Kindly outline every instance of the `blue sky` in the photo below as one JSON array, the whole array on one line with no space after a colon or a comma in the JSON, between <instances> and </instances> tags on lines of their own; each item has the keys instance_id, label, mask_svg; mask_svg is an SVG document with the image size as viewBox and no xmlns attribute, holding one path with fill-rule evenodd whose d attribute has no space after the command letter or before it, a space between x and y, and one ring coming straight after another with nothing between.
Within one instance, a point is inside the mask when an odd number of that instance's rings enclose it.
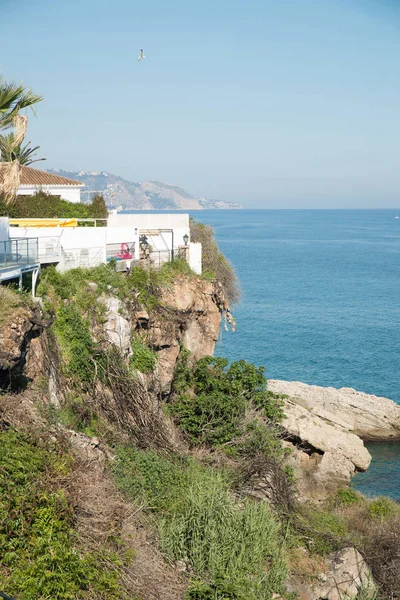
<instances>
[{"instance_id":1,"label":"blue sky","mask_svg":"<svg viewBox=\"0 0 400 600\"><path fill-rule=\"evenodd\" d=\"M30 121L28 139L40 147L48 168L106 170L133 180L160 180L180 185L193 194L244 202L248 207L273 208L400 207L400 2L385 0L126 0L71 0L59 3L53 0L0 0L1 39L0 71L7 78L24 82L46 98ZM136 62L140 47L145 48L146 61Z\"/></svg>"}]
</instances>

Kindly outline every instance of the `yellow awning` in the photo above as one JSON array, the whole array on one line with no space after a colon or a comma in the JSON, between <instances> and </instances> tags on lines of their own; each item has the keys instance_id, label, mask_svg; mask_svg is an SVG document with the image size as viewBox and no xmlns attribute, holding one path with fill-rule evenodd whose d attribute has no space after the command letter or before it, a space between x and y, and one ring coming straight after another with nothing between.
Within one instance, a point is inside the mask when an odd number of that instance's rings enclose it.
<instances>
[{"instance_id":1,"label":"yellow awning","mask_svg":"<svg viewBox=\"0 0 400 600\"><path fill-rule=\"evenodd\" d=\"M40 219L29 218L25 219L9 219L10 226L29 227L77 227L78 223L76 219L58 219L54 218L48 219Z\"/></svg>"}]
</instances>

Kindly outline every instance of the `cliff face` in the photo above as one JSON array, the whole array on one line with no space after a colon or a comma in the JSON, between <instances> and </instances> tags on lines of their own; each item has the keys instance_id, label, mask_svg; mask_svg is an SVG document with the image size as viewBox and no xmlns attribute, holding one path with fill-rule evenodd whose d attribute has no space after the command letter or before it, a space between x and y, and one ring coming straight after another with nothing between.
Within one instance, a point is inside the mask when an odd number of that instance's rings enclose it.
<instances>
[{"instance_id":1,"label":"cliff face","mask_svg":"<svg viewBox=\"0 0 400 600\"><path fill-rule=\"evenodd\" d=\"M143 336L147 344L155 353L157 360L156 372L153 379L162 395L168 394L171 388L176 363L182 348L191 351L195 360L213 354L220 330L221 314L225 306L221 289L215 282L179 277L170 286L160 290L161 310L149 311L139 305L132 310L126 310L122 301L115 298L107 298L105 301L107 309L107 320L105 324L105 331L109 341L119 347L124 355L128 355L132 352L131 343L132 334L136 332Z\"/></svg>"}]
</instances>

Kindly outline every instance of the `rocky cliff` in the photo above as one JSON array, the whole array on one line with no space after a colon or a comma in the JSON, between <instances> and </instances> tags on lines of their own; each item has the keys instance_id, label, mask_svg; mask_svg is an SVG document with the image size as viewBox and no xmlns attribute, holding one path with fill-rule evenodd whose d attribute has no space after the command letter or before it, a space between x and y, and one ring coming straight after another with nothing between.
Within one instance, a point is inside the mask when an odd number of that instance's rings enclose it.
<instances>
[{"instance_id":1,"label":"rocky cliff","mask_svg":"<svg viewBox=\"0 0 400 600\"><path fill-rule=\"evenodd\" d=\"M346 392L347 403L341 399L342 413L333 390L321 405L299 384L271 381L268 389L275 394L270 405L260 372L238 362L227 379L219 380L218 364L210 381L205 381L204 362L200 370L199 393L206 408L198 404L181 431L167 411L177 367L187 349L193 362L213 353L220 329L221 315L229 311L221 284L174 272L173 278L139 271L126 278L101 267L92 273L48 274L40 289L44 296L43 308L21 302L3 316L0 331L0 380L5 393L10 387L17 393L0 395L0 432L15 428L34 432L45 446L49 441L68 450L68 461L74 460L73 476L62 473L53 485L64 485L63 495L69 499L74 520L74 539L80 539L80 554L97 549L117 536L125 549L136 554L132 565L125 562L124 554L118 554L118 568L104 563L104 570L120 573L123 593L107 586L102 596L118 599L138 596L143 600L166 600L207 598L218 589L203 573L199 583L196 562L185 548L167 563L159 551L159 541L141 512L160 509L160 537L172 512L194 502L180 527L188 527L205 509L207 517L196 534L201 537L210 521L218 527L219 514L235 532L229 543L236 544L241 534L248 540L238 553L267 544L258 572L262 585L250 599L288 598L290 590L304 600L344 600L370 587L372 574L363 557L375 555L368 545L362 556L350 543L346 533L340 540L320 530L323 521L304 527L307 512L319 515L318 503L330 502L347 485L356 471L368 468L370 457L357 433L358 418L349 424L353 392ZM225 436L224 419L235 418L229 440L217 446L204 442L195 449L189 441L202 409L208 411L200 432L205 441L215 422ZM118 445L126 444L123 467L134 460L134 470L123 474L126 495L122 497L107 469L118 463ZM281 557L281 549L286 543L280 533L291 527L299 547L294 559ZM278 426L268 411L278 398L283 393L283 422ZM196 392L191 386L178 398L180 411L187 409ZM339 514L321 512L322 518L336 526L345 511L341 505ZM261 528L253 520L239 536L237 530L257 513L261 498ZM396 430L396 412L393 408L386 432ZM245 386L255 386L255 401L249 404ZM180 487L172 505L165 504L178 481ZM377 432L378 415L371 416L371 431ZM151 500L140 495L142 488L153 490ZM265 564L275 575L265 584ZM205 545L219 544L211 531ZM202 493L211 493L204 507L200 503ZM368 417L363 414L363 432L368 431ZM290 471L292 465L295 483L288 486ZM354 519L355 509L351 505L347 519ZM278 570L274 560L288 563ZM358 509L368 514L369 504ZM245 567L243 576L247 578L250 567ZM249 497L258 499L258 503L249 502Z\"/></svg>"}]
</instances>

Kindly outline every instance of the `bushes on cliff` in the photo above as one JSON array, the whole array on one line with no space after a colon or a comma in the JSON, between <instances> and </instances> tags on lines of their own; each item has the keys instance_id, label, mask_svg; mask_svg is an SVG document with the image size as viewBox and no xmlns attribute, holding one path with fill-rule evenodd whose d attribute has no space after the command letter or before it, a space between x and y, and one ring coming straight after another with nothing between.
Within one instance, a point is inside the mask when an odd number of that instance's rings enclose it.
<instances>
[{"instance_id":1,"label":"bushes on cliff","mask_svg":"<svg viewBox=\"0 0 400 600\"><path fill-rule=\"evenodd\" d=\"M192 242L200 242L202 245L202 262L203 274L217 279L222 285L229 303L234 303L238 301L240 297L240 289L238 280L232 266L225 256L220 251L214 236L214 232L211 226L196 222L192 218L190 221L190 233Z\"/></svg>"},{"instance_id":2,"label":"bushes on cliff","mask_svg":"<svg viewBox=\"0 0 400 600\"><path fill-rule=\"evenodd\" d=\"M281 400L267 390L264 369L240 360L229 365L227 359L207 357L200 360L191 368L188 361L188 355L184 353L177 367L174 382L174 397L168 409L186 433L192 444L197 445L206 444L214 448L231 441L244 432L244 419L247 411L252 408L273 422L278 422L283 417Z\"/></svg>"},{"instance_id":3,"label":"bushes on cliff","mask_svg":"<svg viewBox=\"0 0 400 600\"><path fill-rule=\"evenodd\" d=\"M51 195L43 191L39 191L33 195L18 195L15 203L11 205L7 204L0 200L0 216L8 216L12 218L90 218L107 219L108 215L108 211L104 199L101 195L96 195L90 204L74 203L61 199L59 196Z\"/></svg>"}]
</instances>

